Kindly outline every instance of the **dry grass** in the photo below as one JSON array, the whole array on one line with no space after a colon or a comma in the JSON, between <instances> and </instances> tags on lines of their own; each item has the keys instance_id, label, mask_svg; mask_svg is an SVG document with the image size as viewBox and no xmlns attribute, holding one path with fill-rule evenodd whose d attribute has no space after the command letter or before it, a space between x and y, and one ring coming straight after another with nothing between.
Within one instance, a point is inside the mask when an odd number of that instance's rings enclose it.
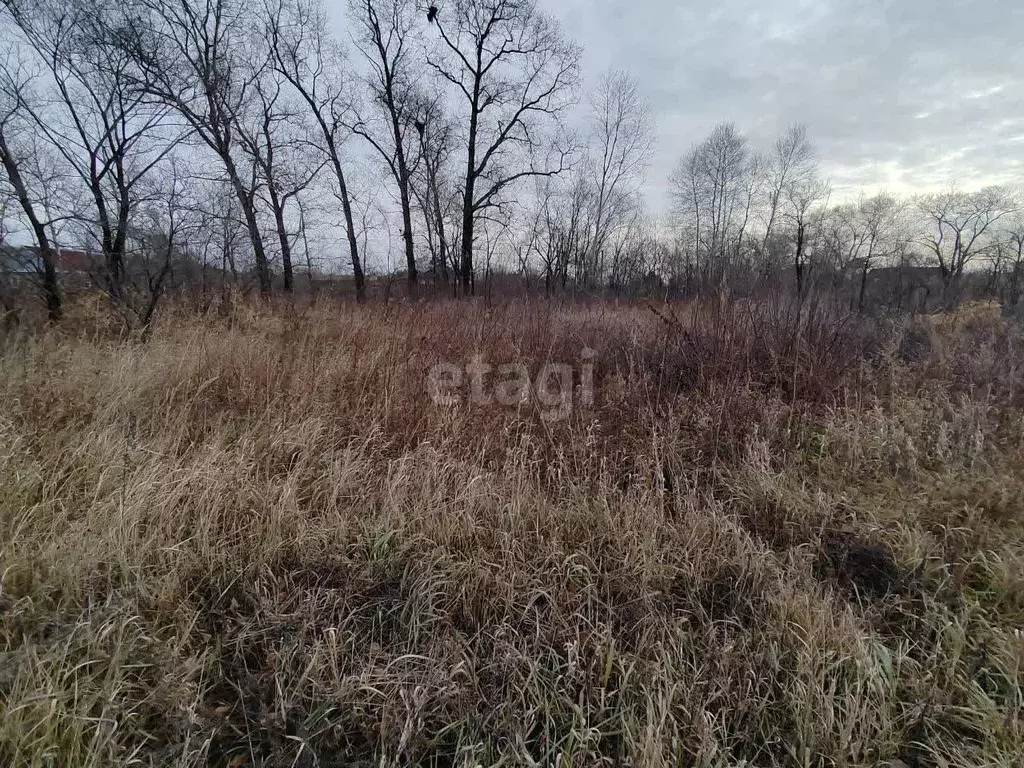
<instances>
[{"instance_id":1,"label":"dry grass","mask_svg":"<svg viewBox=\"0 0 1024 768\"><path fill-rule=\"evenodd\" d=\"M869 328L812 307L798 326L784 309L734 303L671 308L529 305L324 306L296 311L237 304L212 317L170 312L146 343L114 338L95 306L60 329L6 340L0 370L0 764L16 766L203 765L337 766L460 765L872 765L898 757L911 765L1019 765L1024 748L1024 545L1022 541L1022 337L984 306L957 317ZM596 399L563 421L545 422L534 405L443 408L426 397L426 370L437 361L464 362L478 352L492 362L576 361L585 345L597 350Z\"/></svg>"}]
</instances>

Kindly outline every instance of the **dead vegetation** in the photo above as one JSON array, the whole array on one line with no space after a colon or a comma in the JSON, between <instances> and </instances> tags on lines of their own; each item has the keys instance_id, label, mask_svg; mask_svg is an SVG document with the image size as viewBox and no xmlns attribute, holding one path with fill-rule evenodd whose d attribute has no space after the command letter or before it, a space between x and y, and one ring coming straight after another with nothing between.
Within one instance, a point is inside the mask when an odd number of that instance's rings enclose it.
<instances>
[{"instance_id":1,"label":"dead vegetation","mask_svg":"<svg viewBox=\"0 0 1024 768\"><path fill-rule=\"evenodd\" d=\"M873 765L899 758L909 766L1014 765L1024 748L1024 587L1021 519L1023 336L984 306L953 316L867 325L831 312L721 301L673 307L530 304L328 305L298 310L237 303L206 317L179 308L164 317L146 342L116 338L95 306L44 333L18 328L2 349L0 436L0 763L13 766L672 765ZM575 361L585 346L597 351L595 402L554 423L541 420L534 405L438 407L426 396L426 371L437 361L462 363L478 352L493 363Z\"/></svg>"}]
</instances>

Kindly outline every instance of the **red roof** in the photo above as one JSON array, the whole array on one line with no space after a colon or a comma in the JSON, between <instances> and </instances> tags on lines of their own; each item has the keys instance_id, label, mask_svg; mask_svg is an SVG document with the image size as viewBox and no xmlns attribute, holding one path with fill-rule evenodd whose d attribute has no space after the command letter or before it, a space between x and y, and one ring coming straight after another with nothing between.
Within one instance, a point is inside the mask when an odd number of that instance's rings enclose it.
<instances>
[{"instance_id":1,"label":"red roof","mask_svg":"<svg viewBox=\"0 0 1024 768\"><path fill-rule=\"evenodd\" d=\"M87 251L74 248L53 248L56 256L56 267L59 271L74 272L88 272L93 256ZM20 247L14 251L16 259L24 266L40 271L42 270L39 247L32 245Z\"/></svg>"},{"instance_id":2,"label":"red roof","mask_svg":"<svg viewBox=\"0 0 1024 768\"><path fill-rule=\"evenodd\" d=\"M88 271L90 258L88 253L82 250L66 248L61 248L56 252L57 258L57 268L62 270L79 271L83 272Z\"/></svg>"}]
</instances>

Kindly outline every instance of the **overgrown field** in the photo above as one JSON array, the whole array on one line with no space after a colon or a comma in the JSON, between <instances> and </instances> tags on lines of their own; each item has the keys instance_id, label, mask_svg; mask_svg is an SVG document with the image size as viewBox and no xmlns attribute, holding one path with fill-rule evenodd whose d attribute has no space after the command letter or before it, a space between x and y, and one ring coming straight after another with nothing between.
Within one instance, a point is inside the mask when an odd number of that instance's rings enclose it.
<instances>
[{"instance_id":1,"label":"overgrown field","mask_svg":"<svg viewBox=\"0 0 1024 768\"><path fill-rule=\"evenodd\" d=\"M210 315L170 310L147 340L119 338L83 309L54 330L15 332L0 351L0 764L15 766L596 766L869 766L898 758L911 766L1022 765L1024 665L1024 335L984 306L941 317L868 323L810 307L799 321L781 307L724 301L696 305L654 306L441 303L397 306L332 304L297 310L236 303ZM595 351L593 403L577 396L565 419L543 420L539 405L436 404L428 394L427 373L436 362L523 362L534 372L547 362L577 363L585 347Z\"/></svg>"}]
</instances>

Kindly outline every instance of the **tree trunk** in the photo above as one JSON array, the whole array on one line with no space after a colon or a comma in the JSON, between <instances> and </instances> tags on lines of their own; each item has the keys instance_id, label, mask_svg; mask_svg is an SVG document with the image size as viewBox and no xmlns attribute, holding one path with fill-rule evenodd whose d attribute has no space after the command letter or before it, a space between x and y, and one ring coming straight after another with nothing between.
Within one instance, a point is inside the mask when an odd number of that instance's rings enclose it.
<instances>
[{"instance_id":1,"label":"tree trunk","mask_svg":"<svg viewBox=\"0 0 1024 768\"><path fill-rule=\"evenodd\" d=\"M112 244L112 251L117 268L117 277L119 289L123 291L123 286L125 274L125 261L129 220L131 212L131 206L127 191L124 191L119 202L117 227Z\"/></svg>"},{"instance_id":2,"label":"tree trunk","mask_svg":"<svg viewBox=\"0 0 1024 768\"><path fill-rule=\"evenodd\" d=\"M951 267L942 269L942 285L941 300L943 308L948 309L952 309L957 302L958 284L958 273Z\"/></svg>"},{"instance_id":3,"label":"tree trunk","mask_svg":"<svg viewBox=\"0 0 1024 768\"><path fill-rule=\"evenodd\" d=\"M98 180L93 178L90 187L97 210L97 216L100 229L100 242L104 260L105 276L109 295L115 302L119 302L121 298L121 281L120 276L121 270L114 251L114 236L107 211L102 189Z\"/></svg>"},{"instance_id":4,"label":"tree trunk","mask_svg":"<svg viewBox=\"0 0 1024 768\"><path fill-rule=\"evenodd\" d=\"M2 132L0 132L0 157L14 191L35 235L43 264L43 289L49 321L56 324L61 318L62 310L55 256L44 226L36 213L20 170L10 151Z\"/></svg>"},{"instance_id":5,"label":"tree trunk","mask_svg":"<svg viewBox=\"0 0 1024 768\"><path fill-rule=\"evenodd\" d=\"M269 185L270 195L281 252L284 291L289 294L293 293L293 269L290 245L285 224L283 203L272 181Z\"/></svg>"},{"instance_id":6,"label":"tree trunk","mask_svg":"<svg viewBox=\"0 0 1024 768\"><path fill-rule=\"evenodd\" d=\"M91 183L91 190L97 210L101 234L101 245L108 293L114 301L121 302L123 295L125 253L130 206L127 190L122 189L119 195L116 226L112 223L103 194L103 190L99 179L94 178Z\"/></svg>"},{"instance_id":7,"label":"tree trunk","mask_svg":"<svg viewBox=\"0 0 1024 768\"><path fill-rule=\"evenodd\" d=\"M474 209L476 145L478 125L479 78L477 78L474 88L474 97L472 105L469 128L466 177L463 204L463 226L461 250L461 275L464 295L473 295L473 250L475 215Z\"/></svg>"},{"instance_id":8,"label":"tree trunk","mask_svg":"<svg viewBox=\"0 0 1024 768\"><path fill-rule=\"evenodd\" d=\"M805 229L803 223L799 223L797 229L797 236L795 258L795 270L797 285L798 300L802 301L804 294L804 275L803 252Z\"/></svg>"},{"instance_id":9,"label":"tree trunk","mask_svg":"<svg viewBox=\"0 0 1024 768\"><path fill-rule=\"evenodd\" d=\"M858 313L863 314L865 305L866 287L869 265L866 260L862 269L858 301Z\"/></svg>"},{"instance_id":10,"label":"tree trunk","mask_svg":"<svg viewBox=\"0 0 1024 768\"><path fill-rule=\"evenodd\" d=\"M433 209L433 215L436 222L435 226L438 239L438 247L442 279L447 285L448 279L448 249L443 214L440 203L439 189L437 184L436 171L431 165L428 157L426 163L428 182L428 191ZM424 148L424 155L426 158L426 152Z\"/></svg>"},{"instance_id":11,"label":"tree trunk","mask_svg":"<svg viewBox=\"0 0 1024 768\"><path fill-rule=\"evenodd\" d=\"M398 119L398 114L389 88L388 93L390 110L396 150L396 159L398 174L398 183L402 210L403 228L403 236L407 267L407 276L408 294L411 298L415 298L417 294L417 270L415 258L412 223L411 201L409 184L410 178L405 155L401 129Z\"/></svg>"},{"instance_id":12,"label":"tree trunk","mask_svg":"<svg viewBox=\"0 0 1024 768\"><path fill-rule=\"evenodd\" d=\"M417 270L415 258L412 225L411 206L408 181L406 176L400 184L400 194L403 218L403 236L405 248L407 267L407 275L408 295L414 299L417 295ZM405 163L400 160L401 165Z\"/></svg>"},{"instance_id":13,"label":"tree trunk","mask_svg":"<svg viewBox=\"0 0 1024 768\"><path fill-rule=\"evenodd\" d=\"M358 251L358 245L351 205L346 183L339 163L336 163L336 172L339 184L339 189L346 225L346 233L349 245L354 278L357 302L362 303L365 299L365 278Z\"/></svg>"},{"instance_id":14,"label":"tree trunk","mask_svg":"<svg viewBox=\"0 0 1024 768\"><path fill-rule=\"evenodd\" d=\"M254 254L260 291L265 297L269 297L272 289L271 274L254 208L252 197L245 188L228 151L220 152L239 204L242 209Z\"/></svg>"},{"instance_id":15,"label":"tree trunk","mask_svg":"<svg viewBox=\"0 0 1024 768\"><path fill-rule=\"evenodd\" d=\"M467 176L466 187L463 204L463 231L461 249L461 276L464 295L472 295L474 217L472 207L473 185L472 171Z\"/></svg>"},{"instance_id":16,"label":"tree trunk","mask_svg":"<svg viewBox=\"0 0 1024 768\"><path fill-rule=\"evenodd\" d=\"M242 208L254 253L257 272L257 276L261 294L266 297L270 297L272 290L272 280L269 266L251 198L240 184L235 188Z\"/></svg>"}]
</instances>

